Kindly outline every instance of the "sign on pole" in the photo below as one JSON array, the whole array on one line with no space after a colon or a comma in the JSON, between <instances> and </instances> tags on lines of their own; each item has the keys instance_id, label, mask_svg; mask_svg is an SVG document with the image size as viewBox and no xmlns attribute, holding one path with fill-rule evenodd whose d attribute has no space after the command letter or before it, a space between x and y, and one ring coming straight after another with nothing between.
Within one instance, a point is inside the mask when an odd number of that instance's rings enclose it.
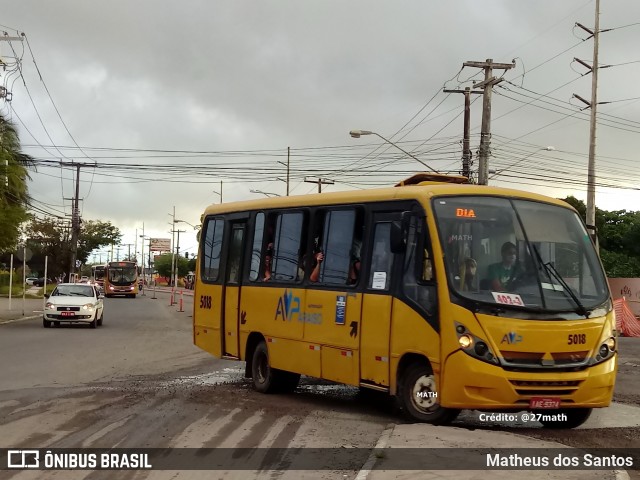
<instances>
[{"instance_id":1,"label":"sign on pole","mask_svg":"<svg viewBox=\"0 0 640 480\"><path fill-rule=\"evenodd\" d=\"M171 240L162 238L150 238L150 251L159 251L163 252L164 251L168 252L171 251Z\"/></svg>"}]
</instances>

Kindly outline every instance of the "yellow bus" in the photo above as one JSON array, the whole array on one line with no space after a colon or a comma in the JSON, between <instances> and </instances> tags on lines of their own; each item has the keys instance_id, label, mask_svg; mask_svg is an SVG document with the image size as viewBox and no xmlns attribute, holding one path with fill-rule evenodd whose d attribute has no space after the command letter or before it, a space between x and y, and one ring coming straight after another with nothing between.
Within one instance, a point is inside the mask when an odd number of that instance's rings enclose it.
<instances>
[{"instance_id":1,"label":"yellow bus","mask_svg":"<svg viewBox=\"0 0 640 480\"><path fill-rule=\"evenodd\" d=\"M418 174L390 188L273 198L209 206L203 214L194 295L193 342L216 357L246 361L246 374L260 393L295 390L301 374L388 393L396 397L408 419L442 425L451 422L462 409L493 411L533 411L546 414L545 427L566 428L582 425L593 409L611 404L617 365L615 321L610 291L594 244L576 210L560 200L522 191L466 184L465 177Z\"/></svg>"},{"instance_id":2,"label":"yellow bus","mask_svg":"<svg viewBox=\"0 0 640 480\"><path fill-rule=\"evenodd\" d=\"M139 292L138 279L138 267L136 261L113 261L107 263L104 278L104 283L103 287L105 296L110 297L118 295L135 298Z\"/></svg>"}]
</instances>

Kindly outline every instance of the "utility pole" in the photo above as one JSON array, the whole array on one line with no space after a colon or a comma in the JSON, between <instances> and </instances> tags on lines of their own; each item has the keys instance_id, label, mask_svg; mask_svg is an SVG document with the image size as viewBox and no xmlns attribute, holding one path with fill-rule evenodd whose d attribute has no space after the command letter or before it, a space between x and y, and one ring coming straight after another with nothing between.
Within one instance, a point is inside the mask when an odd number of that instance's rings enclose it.
<instances>
[{"instance_id":1,"label":"utility pole","mask_svg":"<svg viewBox=\"0 0 640 480\"><path fill-rule=\"evenodd\" d=\"M128 247L128 252L127 259L130 260L131 258L130 253L131 249L130 247L134 244L125 244L121 245L124 247L124 246ZM137 259L136 260L137 262Z\"/></svg>"},{"instance_id":2,"label":"utility pole","mask_svg":"<svg viewBox=\"0 0 640 480\"><path fill-rule=\"evenodd\" d=\"M171 229L172 237L172 254L171 275L171 282L173 282L174 276L174 272L175 254L174 256L175 248L175 206L173 207L173 211L172 218L172 224L171 222L172 230ZM175 283L173 286L176 287ZM221 194L222 196L222 191Z\"/></svg>"},{"instance_id":3,"label":"utility pole","mask_svg":"<svg viewBox=\"0 0 640 480\"><path fill-rule=\"evenodd\" d=\"M334 184L334 180L325 179L318 177L317 178L311 177L305 177L304 182L309 183L313 183L318 185L318 193L322 193L322 185L330 185Z\"/></svg>"},{"instance_id":4,"label":"utility pole","mask_svg":"<svg viewBox=\"0 0 640 480\"><path fill-rule=\"evenodd\" d=\"M481 138L479 152L479 161L478 184L483 185L488 185L488 161L490 149L491 129L491 95L493 86L501 82L503 78L497 78L493 76L493 68L507 70L515 67L515 61L509 64L503 63L494 63L492 59L488 59L484 62L477 62L471 61L463 63L463 66L468 67L480 68L484 69L485 75L484 81L473 85L473 88L483 88L483 110L481 130Z\"/></svg>"},{"instance_id":5,"label":"utility pole","mask_svg":"<svg viewBox=\"0 0 640 480\"><path fill-rule=\"evenodd\" d=\"M80 227L79 204L79 182L81 163L76 166L76 180L75 197L72 203L72 227L71 250L71 255L69 273L69 279L71 282L71 276L74 272L75 274L77 254L77 247Z\"/></svg>"},{"instance_id":6,"label":"utility pole","mask_svg":"<svg viewBox=\"0 0 640 480\"><path fill-rule=\"evenodd\" d=\"M593 31L577 22L576 25L590 34L594 40L593 59L591 67L585 62L576 58L575 60L590 70L592 75L592 82L591 101L589 102L579 96L574 94L574 96L586 104L591 108L590 125L587 190L586 215L586 224L592 231L592 235L595 241L596 208L595 203L595 186L596 174L595 170L596 154L597 94L598 72L599 66L598 62L599 36L600 31L599 26L600 4L600 0L596 0L595 22Z\"/></svg>"},{"instance_id":7,"label":"utility pole","mask_svg":"<svg viewBox=\"0 0 640 480\"><path fill-rule=\"evenodd\" d=\"M286 196L289 196L290 173L290 147L287 147L287 167L286 186Z\"/></svg>"},{"instance_id":8,"label":"utility pole","mask_svg":"<svg viewBox=\"0 0 640 480\"><path fill-rule=\"evenodd\" d=\"M176 286L177 288L178 272L179 252L179 247L180 233L184 233L187 231L185 230L178 230L180 229L174 231L177 233L177 242L175 260L176 260L175 271L175 277L174 286Z\"/></svg>"},{"instance_id":9,"label":"utility pole","mask_svg":"<svg viewBox=\"0 0 640 480\"><path fill-rule=\"evenodd\" d=\"M444 93L463 93L465 102L464 111L463 143L462 175L470 179L471 177L471 163L472 153L470 149L470 93L477 94L484 93L481 91L472 91L469 86L462 90L451 90L445 89Z\"/></svg>"}]
</instances>

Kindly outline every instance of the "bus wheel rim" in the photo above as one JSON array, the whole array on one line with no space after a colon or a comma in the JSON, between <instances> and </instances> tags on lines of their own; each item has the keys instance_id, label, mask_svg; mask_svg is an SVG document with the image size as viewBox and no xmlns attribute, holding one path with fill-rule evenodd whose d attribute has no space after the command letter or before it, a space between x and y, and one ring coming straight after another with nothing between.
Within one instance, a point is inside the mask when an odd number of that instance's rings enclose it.
<instances>
[{"instance_id":1,"label":"bus wheel rim","mask_svg":"<svg viewBox=\"0 0 640 480\"><path fill-rule=\"evenodd\" d=\"M437 394L435 381L433 375L423 375L416 380L413 386L412 393L412 400L417 409L424 410L432 410L437 404Z\"/></svg>"}]
</instances>

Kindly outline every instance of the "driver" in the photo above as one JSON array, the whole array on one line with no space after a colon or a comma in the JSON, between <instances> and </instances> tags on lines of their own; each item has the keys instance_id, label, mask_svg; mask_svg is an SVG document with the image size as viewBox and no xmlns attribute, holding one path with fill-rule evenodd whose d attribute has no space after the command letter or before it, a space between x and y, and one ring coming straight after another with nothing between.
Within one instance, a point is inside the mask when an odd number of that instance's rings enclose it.
<instances>
[{"instance_id":1,"label":"driver","mask_svg":"<svg viewBox=\"0 0 640 480\"><path fill-rule=\"evenodd\" d=\"M516 246L511 242L505 242L502 246L501 251L502 261L497 263L491 264L488 269L488 277L491 284L491 288L495 291L503 291L507 290L509 286L520 272L520 267L517 261L517 253Z\"/></svg>"}]
</instances>

